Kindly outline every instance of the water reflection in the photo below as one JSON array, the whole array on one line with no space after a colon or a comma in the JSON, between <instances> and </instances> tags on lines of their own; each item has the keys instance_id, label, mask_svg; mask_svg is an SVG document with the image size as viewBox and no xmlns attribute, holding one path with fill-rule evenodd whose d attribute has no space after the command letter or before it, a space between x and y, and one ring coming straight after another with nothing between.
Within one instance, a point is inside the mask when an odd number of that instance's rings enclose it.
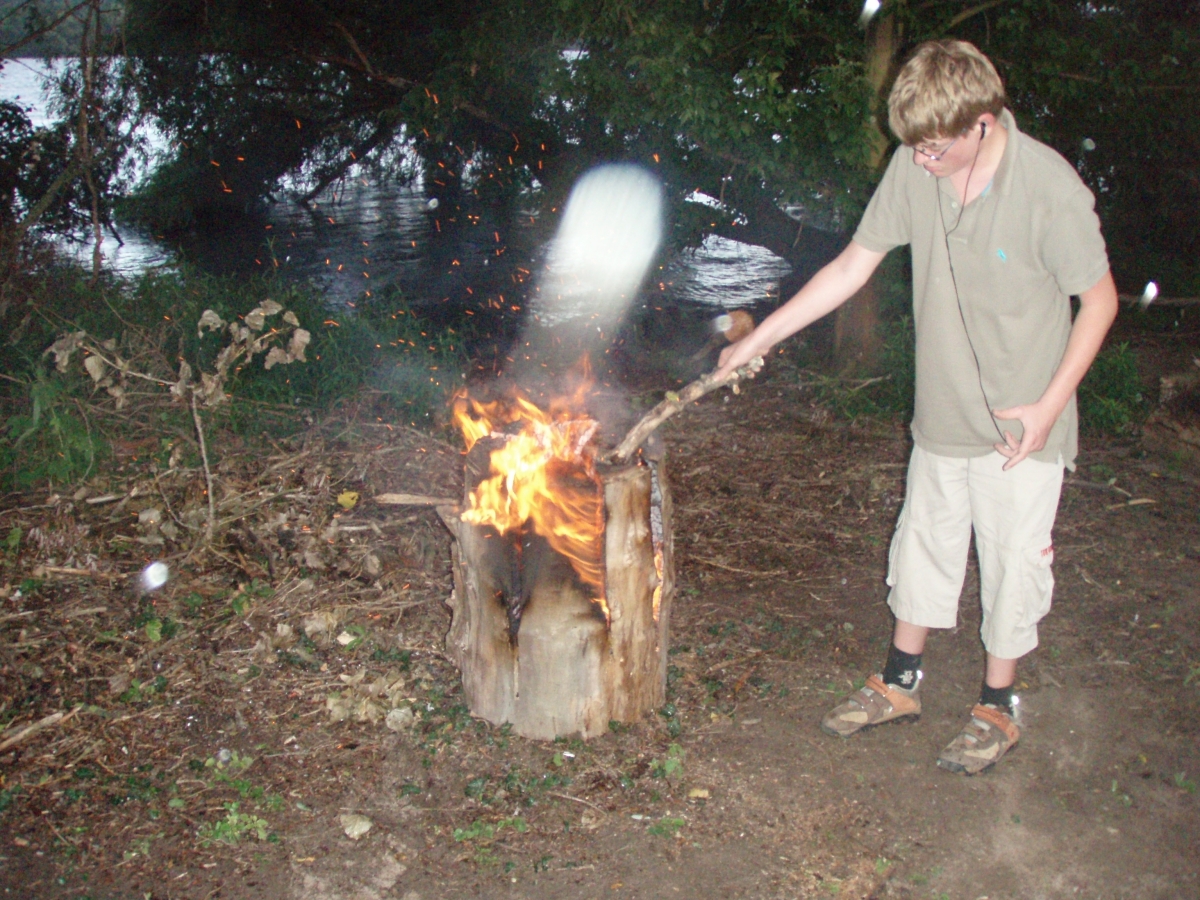
<instances>
[{"instance_id":1,"label":"water reflection","mask_svg":"<svg viewBox=\"0 0 1200 900\"><path fill-rule=\"evenodd\" d=\"M498 223L487 208L464 210L445 202L432 209L421 185L382 184L361 173L349 176L306 206L286 198L265 207L262 214L190 237L177 249L136 228L117 223L123 244L107 234L101 247L106 267L128 275L175 264L179 250L200 269L216 274L244 274L275 270L282 278L314 282L336 307L359 302L394 284L419 306L446 304L455 308L523 308L542 264L541 230L532 219ZM654 270L643 289L640 305L651 308L686 306L726 309L759 305L775 293L777 284L791 272L788 264L765 249L711 236L698 249L684 253ZM0 74L0 97L25 107L35 128L49 124L49 110L42 84L51 65L39 59L7 60ZM66 248L90 265L91 244L85 239ZM151 135L151 143L163 147L162 141Z\"/></svg>"}]
</instances>

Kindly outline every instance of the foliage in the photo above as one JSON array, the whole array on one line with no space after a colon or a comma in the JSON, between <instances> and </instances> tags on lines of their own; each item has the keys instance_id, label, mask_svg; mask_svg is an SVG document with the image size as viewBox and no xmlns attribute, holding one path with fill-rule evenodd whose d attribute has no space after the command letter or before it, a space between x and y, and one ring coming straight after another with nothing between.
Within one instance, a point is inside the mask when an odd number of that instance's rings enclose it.
<instances>
[{"instance_id":1,"label":"foliage","mask_svg":"<svg viewBox=\"0 0 1200 900\"><path fill-rule=\"evenodd\" d=\"M1132 278L1169 261L1176 282L1196 267L1195 167L1200 131L1196 117L1174 114L1196 94L1200 3L1117 0L1102 5L1035 0L886 3L865 35L845 0L759 0L743 3L557 1L502 0L483 9L464 0L394 4L378 0L349 0L308 8L302 17L281 3L247 16L238 0L131 0L127 23L132 64L125 83L172 140L176 152L138 199L140 214L162 225L180 227L251 207L271 194L288 174L316 190L363 164L419 178L434 196L554 209L580 170L600 159L638 160L660 174L677 211L675 244L695 244L704 233L724 233L796 257L795 226L780 210L784 204L803 208L807 221L840 230L852 222L868 194L881 139L879 124L888 76L916 42L945 35L971 39L992 56L1009 84L1013 107L1023 125L1064 153L1097 191L1118 266ZM715 215L687 216L686 198L697 189L723 201Z\"/></svg>"},{"instance_id":2,"label":"foliage","mask_svg":"<svg viewBox=\"0 0 1200 900\"><path fill-rule=\"evenodd\" d=\"M69 385L60 376L47 374L44 368L38 367L26 383L27 394L10 416L0 437L0 484L23 490L41 482L67 483L90 473L97 462L108 455L107 443L89 428L87 420L75 407Z\"/></svg>"},{"instance_id":3,"label":"foliage","mask_svg":"<svg viewBox=\"0 0 1200 900\"><path fill-rule=\"evenodd\" d=\"M0 54L7 56L36 57L56 57L67 56L78 52L83 30L79 8L88 4L73 0L0 0ZM111 30L117 21L115 16L105 22L106 30Z\"/></svg>"},{"instance_id":4,"label":"foliage","mask_svg":"<svg viewBox=\"0 0 1200 900\"><path fill-rule=\"evenodd\" d=\"M1129 0L1099 4L1025 0L1000 4L992 20L992 48L1023 126L1071 160L1095 192L1118 282L1138 286L1155 278L1168 295L1195 294L1200 288L1200 223L1193 214L1200 197L1195 161L1200 155L1200 119L1180 109L1194 107L1200 88L1200 3L1190 0L1163 3Z\"/></svg>"},{"instance_id":5,"label":"foliage","mask_svg":"<svg viewBox=\"0 0 1200 900\"><path fill-rule=\"evenodd\" d=\"M230 323L270 299L289 309L311 337L305 365L230 369L226 387L233 401L217 409L216 424L239 431L262 431L265 410L282 410L275 427L301 428L310 410L321 410L370 388L376 414L421 427L431 427L445 406L449 391L461 380L462 343L453 331L438 333L408 310L401 295L386 292L375 306L331 314L316 288L261 278L217 278L190 271L148 273L130 281L107 277L93 287L76 267L50 267L28 282L29 296L10 318L21 323L9 330L7 353L8 375L0 399L7 420L0 434L0 480L6 487L25 488L48 481L63 485L84 476L107 454L112 423L96 419L97 387L88 379L57 373L43 359L43 353L61 333L80 331L113 338L114 353L137 369L175 382L181 359L196 372L212 372L226 343L212 332L199 333L196 326L205 309ZM191 431L186 409L136 403L126 413L134 417L156 416L156 429Z\"/></svg>"},{"instance_id":6,"label":"foliage","mask_svg":"<svg viewBox=\"0 0 1200 900\"><path fill-rule=\"evenodd\" d=\"M134 106L137 98L119 84L127 57L108 52L114 38L113 25L120 10L99 0L82 0L53 4L24 0L0 3L0 40L8 39L8 47L34 36L71 35L70 55L46 64L54 120L47 126L34 128L25 109L9 101L0 102L0 248L6 277L30 235L78 239L89 229L91 238L98 239L103 228L111 228L113 199L127 190L137 162L145 161L146 145L138 129L141 118Z\"/></svg>"},{"instance_id":7,"label":"foliage","mask_svg":"<svg viewBox=\"0 0 1200 900\"><path fill-rule=\"evenodd\" d=\"M1144 395L1135 355L1126 342L1106 347L1098 355L1081 383L1077 394L1081 427L1088 432L1110 435L1126 435L1135 432L1150 410Z\"/></svg>"},{"instance_id":8,"label":"foliage","mask_svg":"<svg viewBox=\"0 0 1200 900\"><path fill-rule=\"evenodd\" d=\"M467 196L525 206L540 193L543 207L555 207L578 173L597 159L632 158L658 170L678 203L698 187L732 202L719 224L731 227L741 213L765 214L792 235L776 201L809 199L817 192L834 205L864 200L862 131L870 125L870 92L857 57L862 40L840 4L775 2L730 5L561 2L550 6L517 0L490 5L486 11L464 2L406 4L403 10L379 0L345 3L298 18L282 7L262 9L249 26L237 2L177 2L164 12L160 4L136 0L129 5L130 46L137 59L128 82L180 150L134 204L139 213L164 226L184 226L261 200L289 172L318 187L346 172L351 163L387 164L401 148L413 151L401 173L423 175L426 189L444 199Z\"/></svg>"}]
</instances>

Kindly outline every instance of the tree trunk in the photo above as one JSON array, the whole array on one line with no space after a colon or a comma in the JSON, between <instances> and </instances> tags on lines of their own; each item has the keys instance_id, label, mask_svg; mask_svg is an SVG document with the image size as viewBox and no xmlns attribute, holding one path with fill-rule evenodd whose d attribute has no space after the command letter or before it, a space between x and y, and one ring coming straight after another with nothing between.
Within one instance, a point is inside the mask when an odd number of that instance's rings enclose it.
<instances>
[{"instance_id":1,"label":"tree trunk","mask_svg":"<svg viewBox=\"0 0 1200 900\"><path fill-rule=\"evenodd\" d=\"M868 283L835 313L834 361L839 372L869 372L877 369L881 344L879 336L879 295L877 270ZM869 43L866 64L866 75L874 90L876 111L869 134L872 150L869 166L876 172L884 167L889 141L886 128L886 89L890 85L897 56L902 45L902 27L896 16L896 7L903 5L902 0L886 12L876 17L867 35Z\"/></svg>"},{"instance_id":2,"label":"tree trunk","mask_svg":"<svg viewBox=\"0 0 1200 900\"><path fill-rule=\"evenodd\" d=\"M604 598L599 598L579 580L569 562L537 534L501 535L490 527L464 523L455 510L439 509L456 539L453 549L454 591L450 601L452 620L446 641L448 653L460 667L469 710L494 724L511 723L517 734L543 740L578 734L587 739L607 731L610 721L631 722L664 703L670 603L674 588L670 500L662 462L610 468L601 473L605 518L603 544ZM478 478L468 459L467 494Z\"/></svg>"}]
</instances>

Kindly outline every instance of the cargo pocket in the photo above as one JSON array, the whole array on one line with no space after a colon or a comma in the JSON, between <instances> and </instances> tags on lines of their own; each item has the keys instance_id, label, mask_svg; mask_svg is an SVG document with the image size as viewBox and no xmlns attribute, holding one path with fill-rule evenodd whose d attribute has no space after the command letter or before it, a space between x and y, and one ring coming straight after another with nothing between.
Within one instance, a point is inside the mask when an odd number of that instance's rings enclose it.
<instances>
[{"instance_id":1,"label":"cargo pocket","mask_svg":"<svg viewBox=\"0 0 1200 900\"><path fill-rule=\"evenodd\" d=\"M1052 542L1048 539L1032 548L1027 548L1023 554L1023 567L1022 589L1025 627L1034 627L1050 611L1054 584L1052 569L1054 551Z\"/></svg>"}]
</instances>

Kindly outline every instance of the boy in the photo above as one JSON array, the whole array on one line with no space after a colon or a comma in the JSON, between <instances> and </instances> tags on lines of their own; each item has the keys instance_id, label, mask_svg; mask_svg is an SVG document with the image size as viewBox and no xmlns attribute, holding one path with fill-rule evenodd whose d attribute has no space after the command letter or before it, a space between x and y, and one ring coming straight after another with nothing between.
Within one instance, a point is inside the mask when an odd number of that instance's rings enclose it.
<instances>
[{"instance_id":1,"label":"boy","mask_svg":"<svg viewBox=\"0 0 1200 900\"><path fill-rule=\"evenodd\" d=\"M842 304L864 284L888 251L905 243L912 245L916 372L912 451L904 503L890 550L887 580L895 627L885 669L832 710L821 724L827 733L847 737L868 726L921 713L919 663L929 629L954 627L972 529L979 559L986 667L982 693L961 733L941 752L939 766L972 775L997 762L1020 738L1012 709L1017 660L1037 646L1037 623L1049 610L1053 582L1051 533L1065 466L1073 468L1078 438L1074 393L1116 316L1118 302L1091 193L1071 166L1051 149L1021 133L1006 106L1003 86L992 63L969 42L946 40L922 44L903 67L889 96L889 125L901 142L848 247L746 338L723 351L717 375L725 375ZM1069 297L1081 299L1073 324Z\"/></svg>"}]
</instances>

